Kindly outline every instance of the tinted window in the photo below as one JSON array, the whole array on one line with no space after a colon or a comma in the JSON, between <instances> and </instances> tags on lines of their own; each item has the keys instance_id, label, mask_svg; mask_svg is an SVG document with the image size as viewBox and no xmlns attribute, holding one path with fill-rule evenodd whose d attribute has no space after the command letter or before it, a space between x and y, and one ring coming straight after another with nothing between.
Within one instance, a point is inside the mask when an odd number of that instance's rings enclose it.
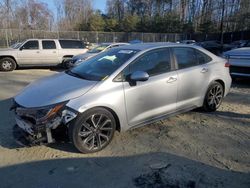
<instances>
[{"instance_id":1,"label":"tinted window","mask_svg":"<svg viewBox=\"0 0 250 188\"><path fill-rule=\"evenodd\" d=\"M61 48L74 49L78 48L82 49L80 48L85 48L85 46L82 41L74 40L59 40L59 42L61 46Z\"/></svg>"},{"instance_id":2,"label":"tinted window","mask_svg":"<svg viewBox=\"0 0 250 188\"><path fill-rule=\"evenodd\" d=\"M198 65L198 62L197 62L195 50L192 48L185 48L179 47L177 48L173 48L173 52L175 56L178 63L178 68L180 69L189 67L193 66Z\"/></svg>"},{"instance_id":3,"label":"tinted window","mask_svg":"<svg viewBox=\"0 0 250 188\"><path fill-rule=\"evenodd\" d=\"M37 40L33 40L35 41L29 41L25 43L22 47L22 49L39 49L39 45Z\"/></svg>"},{"instance_id":4,"label":"tinted window","mask_svg":"<svg viewBox=\"0 0 250 188\"><path fill-rule=\"evenodd\" d=\"M43 49L56 49L56 46L54 41L42 41L42 45Z\"/></svg>"},{"instance_id":5,"label":"tinted window","mask_svg":"<svg viewBox=\"0 0 250 188\"><path fill-rule=\"evenodd\" d=\"M155 50L148 52L144 55L140 57L127 67L124 71L124 76L127 76L131 74L136 71L142 71L146 72L151 76L167 72L171 70L171 65L169 49L168 48L164 48L164 49Z\"/></svg>"},{"instance_id":6,"label":"tinted window","mask_svg":"<svg viewBox=\"0 0 250 188\"><path fill-rule=\"evenodd\" d=\"M212 61L212 58L202 52L198 50L193 49L195 50L198 63L199 64L204 64L209 62Z\"/></svg>"}]
</instances>

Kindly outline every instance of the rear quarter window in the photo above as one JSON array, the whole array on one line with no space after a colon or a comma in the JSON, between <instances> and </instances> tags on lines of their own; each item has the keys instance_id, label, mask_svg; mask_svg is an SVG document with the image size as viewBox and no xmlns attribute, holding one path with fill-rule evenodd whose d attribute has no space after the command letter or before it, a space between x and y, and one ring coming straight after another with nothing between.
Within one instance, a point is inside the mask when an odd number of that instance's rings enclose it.
<instances>
[{"instance_id":1,"label":"rear quarter window","mask_svg":"<svg viewBox=\"0 0 250 188\"><path fill-rule=\"evenodd\" d=\"M61 48L68 49L81 49L85 48L85 46L82 41L74 40L59 40L59 41Z\"/></svg>"},{"instance_id":2,"label":"rear quarter window","mask_svg":"<svg viewBox=\"0 0 250 188\"><path fill-rule=\"evenodd\" d=\"M198 64L204 64L209 62L212 61L212 58L204 53L198 50L194 49L196 53L196 57L198 62Z\"/></svg>"}]
</instances>

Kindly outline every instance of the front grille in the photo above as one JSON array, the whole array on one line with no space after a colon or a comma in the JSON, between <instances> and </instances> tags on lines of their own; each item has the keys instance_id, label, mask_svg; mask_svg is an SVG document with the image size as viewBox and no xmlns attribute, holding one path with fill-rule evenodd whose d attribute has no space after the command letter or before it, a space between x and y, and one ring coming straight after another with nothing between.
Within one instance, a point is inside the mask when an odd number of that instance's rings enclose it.
<instances>
[{"instance_id":1,"label":"front grille","mask_svg":"<svg viewBox=\"0 0 250 188\"><path fill-rule=\"evenodd\" d=\"M244 67L234 66L230 66L230 73L239 73L246 74L250 74L250 67Z\"/></svg>"}]
</instances>

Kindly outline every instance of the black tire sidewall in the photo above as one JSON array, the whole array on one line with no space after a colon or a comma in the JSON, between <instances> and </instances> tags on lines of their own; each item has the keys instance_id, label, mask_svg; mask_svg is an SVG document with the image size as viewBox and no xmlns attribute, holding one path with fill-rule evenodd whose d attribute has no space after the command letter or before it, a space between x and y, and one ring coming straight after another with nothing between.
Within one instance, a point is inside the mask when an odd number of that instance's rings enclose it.
<instances>
[{"instance_id":1,"label":"black tire sidewall","mask_svg":"<svg viewBox=\"0 0 250 188\"><path fill-rule=\"evenodd\" d=\"M114 117L111 112L105 109L106 108L101 108L97 107L99 108L94 108L87 111L83 113L78 115L78 117L69 124L69 136L70 140L76 148L79 151L83 153L92 153L97 152L105 148L111 141L113 139L114 133L116 129L116 122ZM107 143L100 148L95 150L89 150L85 148L84 147L81 143L81 141L78 135L79 132L81 128L82 123L86 121L86 118L95 113L103 114L105 115L111 119L112 126L113 128L110 139Z\"/></svg>"},{"instance_id":2,"label":"black tire sidewall","mask_svg":"<svg viewBox=\"0 0 250 188\"><path fill-rule=\"evenodd\" d=\"M0 70L3 71L12 71L16 69L16 62L11 58L5 57L7 58L4 58L0 59ZM7 61L11 63L11 68L9 69L4 69L2 65L4 61Z\"/></svg>"},{"instance_id":3,"label":"black tire sidewall","mask_svg":"<svg viewBox=\"0 0 250 188\"><path fill-rule=\"evenodd\" d=\"M219 85L221 88L223 92L223 97L224 95L224 90L222 84L218 83L220 82L215 81L214 82L210 84L208 88L204 99L203 106L203 110L207 112L212 112L217 110L220 106L222 102L222 98L220 102L220 103L216 108L212 108L208 105L208 101L207 99L210 91L214 86Z\"/></svg>"}]
</instances>

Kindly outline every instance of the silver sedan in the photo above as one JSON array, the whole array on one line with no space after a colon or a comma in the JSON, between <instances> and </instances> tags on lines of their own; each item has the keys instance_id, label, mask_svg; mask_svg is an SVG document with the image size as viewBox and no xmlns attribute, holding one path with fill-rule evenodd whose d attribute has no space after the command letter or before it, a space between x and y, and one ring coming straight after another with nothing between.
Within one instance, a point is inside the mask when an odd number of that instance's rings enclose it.
<instances>
[{"instance_id":1,"label":"silver sedan","mask_svg":"<svg viewBox=\"0 0 250 188\"><path fill-rule=\"evenodd\" d=\"M182 44L162 43L147 43L123 46L101 53L87 60L82 64L70 70L33 82L15 97L12 108L15 112L16 125L14 129L15 138L20 144L33 145L44 143L51 143L57 140L57 132L65 131L65 134L79 151L86 153L96 152L106 147L112 139L115 131L124 131L156 121L170 116L197 108L201 108L208 112L215 111L220 105L223 98L228 94L231 84L228 65L226 60L216 56L201 47Z\"/></svg>"}]
</instances>

